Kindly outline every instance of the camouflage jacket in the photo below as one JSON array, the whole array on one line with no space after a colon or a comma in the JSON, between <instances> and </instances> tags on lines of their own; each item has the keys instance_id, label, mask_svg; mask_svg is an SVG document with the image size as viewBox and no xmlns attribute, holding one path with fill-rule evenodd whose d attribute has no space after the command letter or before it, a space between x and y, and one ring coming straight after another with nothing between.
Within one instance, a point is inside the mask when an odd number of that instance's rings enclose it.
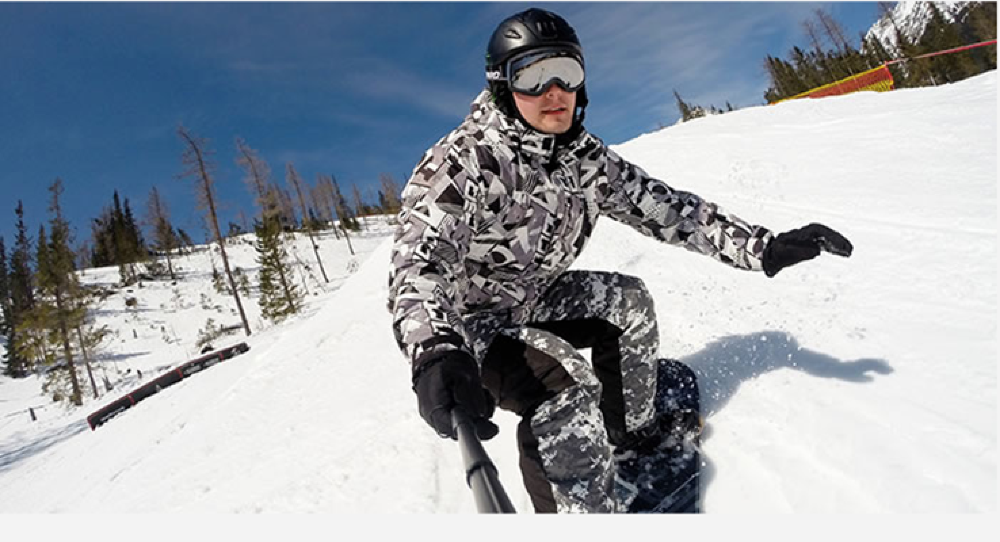
<instances>
[{"instance_id":1,"label":"camouflage jacket","mask_svg":"<svg viewBox=\"0 0 1000 542\"><path fill-rule=\"evenodd\" d=\"M396 340L415 371L429 354L452 349L464 350L480 360L493 334L502 326L527 322L536 299L569 267L585 247L599 215L605 215L661 241L714 257L736 268L761 271L761 256L773 233L763 227L752 226L695 195L673 189L617 155L585 129L569 144L556 147L556 136L536 131L498 111L486 90L477 97L463 123L428 150L415 169L402 194L402 208L392 250L388 301Z\"/></svg>"}]
</instances>

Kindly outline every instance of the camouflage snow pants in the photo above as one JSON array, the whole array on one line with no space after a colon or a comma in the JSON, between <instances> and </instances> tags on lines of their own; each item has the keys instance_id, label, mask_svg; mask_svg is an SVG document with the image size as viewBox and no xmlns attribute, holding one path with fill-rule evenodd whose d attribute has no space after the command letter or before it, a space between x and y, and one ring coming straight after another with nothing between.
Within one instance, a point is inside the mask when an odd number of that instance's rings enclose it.
<instances>
[{"instance_id":1,"label":"camouflage snow pants","mask_svg":"<svg viewBox=\"0 0 1000 542\"><path fill-rule=\"evenodd\" d=\"M503 328L490 345L482 362L482 382L497 400L499 406L522 416L517 432L522 475L536 512L625 512L626 504L616 490L615 448L653 421L659 334L652 300L641 279L616 273L573 271L565 273L548 289L524 325ZM590 361L577 350L591 348Z\"/></svg>"}]
</instances>

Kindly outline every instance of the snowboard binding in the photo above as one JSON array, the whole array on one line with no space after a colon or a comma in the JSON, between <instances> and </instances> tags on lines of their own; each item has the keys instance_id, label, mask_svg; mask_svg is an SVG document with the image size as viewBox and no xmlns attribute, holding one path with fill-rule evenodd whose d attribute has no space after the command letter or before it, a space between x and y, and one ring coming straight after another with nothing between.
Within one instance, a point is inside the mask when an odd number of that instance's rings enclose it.
<instances>
[{"instance_id":1,"label":"snowboard binding","mask_svg":"<svg viewBox=\"0 0 1000 542\"><path fill-rule=\"evenodd\" d=\"M658 363L657 392L654 400L657 416L655 423L631 435L628 440L615 448L617 493L621 502L626 503L628 513L698 513L700 509L700 436L704 426L700 411L699 394L696 374L680 361L661 359Z\"/></svg>"}]
</instances>

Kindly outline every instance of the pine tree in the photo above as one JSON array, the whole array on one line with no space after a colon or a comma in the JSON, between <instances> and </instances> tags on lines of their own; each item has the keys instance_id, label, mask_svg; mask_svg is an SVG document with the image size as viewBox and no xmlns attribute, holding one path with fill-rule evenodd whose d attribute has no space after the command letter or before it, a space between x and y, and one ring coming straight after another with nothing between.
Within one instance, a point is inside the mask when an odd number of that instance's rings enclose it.
<instances>
[{"instance_id":1,"label":"pine tree","mask_svg":"<svg viewBox=\"0 0 1000 542\"><path fill-rule=\"evenodd\" d=\"M796 46L791 50L791 63L798 78L801 83L801 89L795 95L823 85L827 80L820 67L815 53L807 53Z\"/></svg>"},{"instance_id":2,"label":"pine tree","mask_svg":"<svg viewBox=\"0 0 1000 542\"><path fill-rule=\"evenodd\" d=\"M673 93L677 103L678 110L679 110L682 122L685 122L693 118L691 109L689 105L683 100L676 89L674 89Z\"/></svg>"},{"instance_id":3,"label":"pine tree","mask_svg":"<svg viewBox=\"0 0 1000 542\"><path fill-rule=\"evenodd\" d=\"M177 236L180 242L180 246L188 248L187 249L189 253L195 245L192 239L186 231L178 227L177 232Z\"/></svg>"},{"instance_id":4,"label":"pine tree","mask_svg":"<svg viewBox=\"0 0 1000 542\"><path fill-rule=\"evenodd\" d=\"M125 241L127 254L128 262L133 268L133 272L138 275L136 268L137 264L142 264L146 262L148 255L148 251L140 228L134 217L130 204L129 199L125 197L124 204L124 229L126 237Z\"/></svg>"},{"instance_id":5,"label":"pine tree","mask_svg":"<svg viewBox=\"0 0 1000 542\"><path fill-rule=\"evenodd\" d=\"M960 24L947 21L933 2L929 2L928 6L931 16L930 20L920 40L920 44L927 50L940 51L962 46L964 42L961 36ZM943 55L935 56L930 59L931 69L938 82L953 82L961 80L978 72L969 52L959 52Z\"/></svg>"},{"instance_id":6,"label":"pine tree","mask_svg":"<svg viewBox=\"0 0 1000 542\"><path fill-rule=\"evenodd\" d=\"M869 58L869 62L873 67L884 63L893 60L892 54L888 52L882 42L874 36L870 36L865 39L865 46L864 48Z\"/></svg>"},{"instance_id":7,"label":"pine tree","mask_svg":"<svg viewBox=\"0 0 1000 542\"><path fill-rule=\"evenodd\" d=\"M208 152L204 141L193 136L182 126L178 128L178 133L185 145L182 161L189 168L183 176L193 178L202 204L207 211L206 221L211 228L220 250L230 289L239 312L244 330L247 336L251 335L251 331L230 267L224 241L219 226L215 203L214 184L212 177L213 166L209 160Z\"/></svg>"},{"instance_id":8,"label":"pine tree","mask_svg":"<svg viewBox=\"0 0 1000 542\"><path fill-rule=\"evenodd\" d=\"M288 256L282 241L282 227L276 215L256 221L255 227L256 239L255 245L258 255L257 261L261 265L259 275L259 304L265 317L276 322L296 313L301 307L302 296L292 281L291 268L287 260Z\"/></svg>"},{"instance_id":9,"label":"pine tree","mask_svg":"<svg viewBox=\"0 0 1000 542\"><path fill-rule=\"evenodd\" d=\"M969 32L975 42L989 41L997 38L997 2L971 2L965 19L969 27ZM973 50L973 57L978 63L980 72L996 69L997 44L993 44Z\"/></svg>"},{"instance_id":10,"label":"pine tree","mask_svg":"<svg viewBox=\"0 0 1000 542\"><path fill-rule=\"evenodd\" d=\"M15 246L11 258L11 270L10 275L12 300L15 307L15 313L21 310L29 310L34 304L34 282L31 270L31 259L32 243L26 232L26 228L23 217L23 206L20 200L15 210L17 218Z\"/></svg>"},{"instance_id":11,"label":"pine tree","mask_svg":"<svg viewBox=\"0 0 1000 542\"><path fill-rule=\"evenodd\" d=\"M34 290L35 278L31 268L32 254L32 242L25 229L23 205L20 200L14 212L17 217L15 243L9 259L8 284L10 307L10 314L8 322L6 367L12 377L25 377L33 370L36 357L23 355L18 346L21 341L21 324L35 305L35 294Z\"/></svg>"},{"instance_id":12,"label":"pine tree","mask_svg":"<svg viewBox=\"0 0 1000 542\"><path fill-rule=\"evenodd\" d=\"M93 219L91 226L91 266L96 267L103 267L112 265L116 265L116 257L114 237L114 218L111 208L105 207L97 218Z\"/></svg>"},{"instance_id":13,"label":"pine tree","mask_svg":"<svg viewBox=\"0 0 1000 542\"><path fill-rule=\"evenodd\" d=\"M128 235L125 230L125 218L119 195L116 189L113 196L113 206L111 220L111 235L115 265L118 265L120 278L122 285L128 285L134 283L137 279L137 274L134 266L129 265L130 253L130 248L128 242Z\"/></svg>"},{"instance_id":14,"label":"pine tree","mask_svg":"<svg viewBox=\"0 0 1000 542\"><path fill-rule=\"evenodd\" d=\"M14 317L12 311L9 280L7 254L4 238L0 235L0 338L4 343L4 365L3 374L10 377L22 377L23 368L18 366L18 358L13 355L15 337L11 337L14 327Z\"/></svg>"},{"instance_id":15,"label":"pine tree","mask_svg":"<svg viewBox=\"0 0 1000 542\"><path fill-rule=\"evenodd\" d=\"M68 223L63 216L59 199L63 191L62 180L58 179L48 188L52 195L50 207L49 240L44 242L44 228L39 233L38 270L39 288L50 308L51 320L44 324L57 335L62 351L65 374L69 381L69 398L72 403L78 406L82 404L82 392L74 360L74 351L71 344L70 330L76 326L75 318L78 314L77 308L80 304L81 291L75 268L73 253L70 248L71 234ZM64 381L59 370L50 370L47 383L51 386L61 387Z\"/></svg>"}]
</instances>

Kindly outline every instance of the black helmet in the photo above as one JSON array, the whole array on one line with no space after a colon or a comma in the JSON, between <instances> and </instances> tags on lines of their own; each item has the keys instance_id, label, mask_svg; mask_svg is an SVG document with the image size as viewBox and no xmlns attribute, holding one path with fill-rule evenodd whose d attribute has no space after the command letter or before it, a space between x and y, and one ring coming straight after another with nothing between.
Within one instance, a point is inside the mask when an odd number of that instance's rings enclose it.
<instances>
[{"instance_id":1,"label":"black helmet","mask_svg":"<svg viewBox=\"0 0 1000 542\"><path fill-rule=\"evenodd\" d=\"M542 9L532 8L513 15L502 21L494 31L489 41L486 56L486 76L493 99L502 112L512 117L517 115L507 81L510 74L505 73L508 59L525 52L541 48L563 50L574 55L583 63L582 47L574 29L559 15ZM581 124L583 117L583 110L588 103L585 85L577 91L577 107L580 111L574 124Z\"/></svg>"}]
</instances>

